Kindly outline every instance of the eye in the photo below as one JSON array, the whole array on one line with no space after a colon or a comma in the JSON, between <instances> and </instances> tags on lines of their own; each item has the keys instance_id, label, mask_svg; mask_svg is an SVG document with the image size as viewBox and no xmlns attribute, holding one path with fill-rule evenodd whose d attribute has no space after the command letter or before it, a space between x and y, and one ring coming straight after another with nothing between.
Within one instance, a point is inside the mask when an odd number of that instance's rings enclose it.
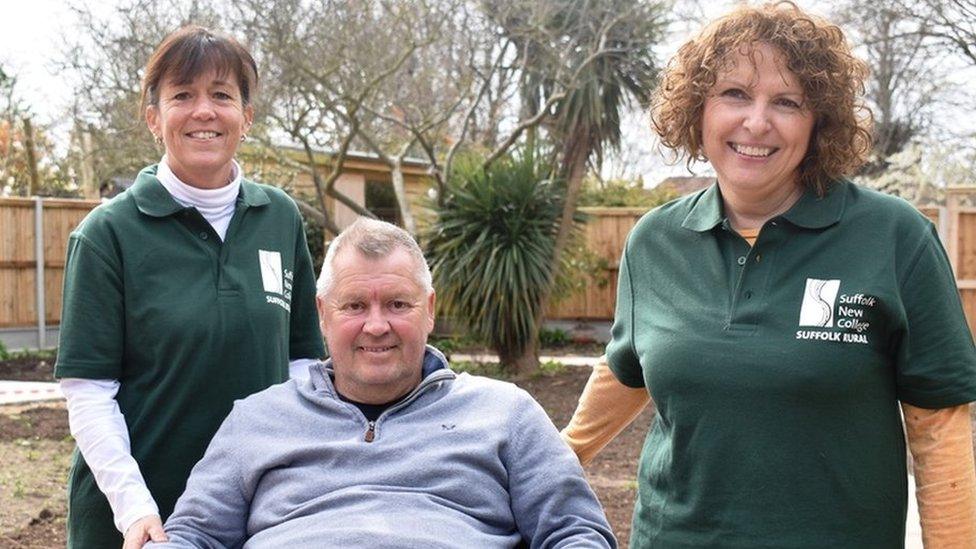
<instances>
[{"instance_id":1,"label":"eye","mask_svg":"<svg viewBox=\"0 0 976 549\"><path fill-rule=\"evenodd\" d=\"M216 91L213 95L216 99L225 101L232 100L235 98L231 95L225 92L221 91Z\"/></svg>"},{"instance_id":2,"label":"eye","mask_svg":"<svg viewBox=\"0 0 976 549\"><path fill-rule=\"evenodd\" d=\"M185 91L181 91L174 94L173 98L176 100L180 101L189 99L191 97L190 93Z\"/></svg>"},{"instance_id":3,"label":"eye","mask_svg":"<svg viewBox=\"0 0 976 549\"><path fill-rule=\"evenodd\" d=\"M720 95L723 97L727 97L735 99L746 99L750 96L743 90L739 88L730 88L723 91Z\"/></svg>"},{"instance_id":4,"label":"eye","mask_svg":"<svg viewBox=\"0 0 976 549\"><path fill-rule=\"evenodd\" d=\"M785 107L792 109L801 109L801 104L794 100L789 98L782 97L776 100L776 104Z\"/></svg>"},{"instance_id":5,"label":"eye","mask_svg":"<svg viewBox=\"0 0 976 549\"><path fill-rule=\"evenodd\" d=\"M364 310L365 306L363 302L356 301L354 302L349 302L342 305L341 309L348 311L359 311Z\"/></svg>"},{"instance_id":6,"label":"eye","mask_svg":"<svg viewBox=\"0 0 976 549\"><path fill-rule=\"evenodd\" d=\"M406 310L410 308L410 304L406 301L402 300L395 300L391 302L390 307L394 310L399 311Z\"/></svg>"}]
</instances>

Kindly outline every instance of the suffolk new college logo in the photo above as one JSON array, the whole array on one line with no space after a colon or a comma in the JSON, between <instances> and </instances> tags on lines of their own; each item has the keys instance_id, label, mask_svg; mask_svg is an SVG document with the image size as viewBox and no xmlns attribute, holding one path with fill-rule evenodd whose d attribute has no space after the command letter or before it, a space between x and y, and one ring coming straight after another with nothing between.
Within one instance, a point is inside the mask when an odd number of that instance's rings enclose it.
<instances>
[{"instance_id":1,"label":"suffolk new college logo","mask_svg":"<svg viewBox=\"0 0 976 549\"><path fill-rule=\"evenodd\" d=\"M800 312L799 326L834 327L834 318L835 304L840 285L840 280L824 280L807 278L806 285Z\"/></svg>"},{"instance_id":2,"label":"suffolk new college logo","mask_svg":"<svg viewBox=\"0 0 976 549\"><path fill-rule=\"evenodd\" d=\"M258 250L258 257L263 286L267 302L278 305L290 312L290 302L293 272L282 268L281 254L276 251Z\"/></svg>"},{"instance_id":3,"label":"suffolk new college logo","mask_svg":"<svg viewBox=\"0 0 976 549\"><path fill-rule=\"evenodd\" d=\"M796 339L805 340L813 340L868 344L868 331L871 324L868 320L870 310L874 308L878 298L863 293L839 294L841 280L825 280L808 278L802 299L798 325L802 327L812 327L821 329L796 330Z\"/></svg>"}]
</instances>

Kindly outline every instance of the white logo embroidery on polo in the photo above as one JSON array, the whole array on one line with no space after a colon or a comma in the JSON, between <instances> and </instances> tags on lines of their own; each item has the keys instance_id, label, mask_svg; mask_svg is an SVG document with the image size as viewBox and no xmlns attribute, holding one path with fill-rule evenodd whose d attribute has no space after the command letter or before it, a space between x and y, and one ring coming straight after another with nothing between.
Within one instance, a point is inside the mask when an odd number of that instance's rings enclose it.
<instances>
[{"instance_id":1,"label":"white logo embroidery on polo","mask_svg":"<svg viewBox=\"0 0 976 549\"><path fill-rule=\"evenodd\" d=\"M835 304L841 280L826 280L807 278L806 286L800 311L799 326L834 327Z\"/></svg>"},{"instance_id":2,"label":"white logo embroidery on polo","mask_svg":"<svg viewBox=\"0 0 976 549\"><path fill-rule=\"evenodd\" d=\"M284 286L281 258L280 253L276 251L258 250L259 254L259 263L261 272L264 291L270 293L283 294Z\"/></svg>"}]
</instances>

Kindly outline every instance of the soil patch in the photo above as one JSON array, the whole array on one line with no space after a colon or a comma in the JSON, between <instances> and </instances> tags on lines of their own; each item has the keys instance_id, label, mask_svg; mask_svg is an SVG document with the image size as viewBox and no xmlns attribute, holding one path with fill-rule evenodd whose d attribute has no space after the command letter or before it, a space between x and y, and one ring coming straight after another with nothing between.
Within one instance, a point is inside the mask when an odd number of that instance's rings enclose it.
<instances>
[{"instance_id":1,"label":"soil patch","mask_svg":"<svg viewBox=\"0 0 976 549\"><path fill-rule=\"evenodd\" d=\"M19 440L63 440L69 436L67 417L67 412L62 402L40 405L14 412L0 413L0 442L11 442Z\"/></svg>"},{"instance_id":2,"label":"soil patch","mask_svg":"<svg viewBox=\"0 0 976 549\"><path fill-rule=\"evenodd\" d=\"M42 357L32 354L16 355L0 362L0 380L13 381L31 381L54 382L54 366L56 358L53 354L45 353Z\"/></svg>"}]
</instances>

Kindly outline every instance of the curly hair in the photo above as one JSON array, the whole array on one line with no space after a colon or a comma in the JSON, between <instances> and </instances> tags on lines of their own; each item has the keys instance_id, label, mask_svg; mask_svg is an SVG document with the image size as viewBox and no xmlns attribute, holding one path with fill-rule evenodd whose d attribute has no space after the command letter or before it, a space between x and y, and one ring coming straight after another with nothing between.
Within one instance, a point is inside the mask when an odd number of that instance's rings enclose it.
<instances>
[{"instance_id":1,"label":"curly hair","mask_svg":"<svg viewBox=\"0 0 976 549\"><path fill-rule=\"evenodd\" d=\"M793 73L804 90L805 100L814 114L815 122L808 149L798 168L800 182L822 195L832 181L852 174L865 163L871 148L871 114L862 101L867 65L851 53L851 48L840 28L819 17L805 13L791 2L785 1L755 7L743 6L714 21L682 46L668 64L653 99L652 123L664 146L688 155L688 164L695 160L704 160L702 145L702 118L705 102L719 74L728 67L733 55L758 43L768 44L781 52L788 70Z\"/></svg>"}]
</instances>

